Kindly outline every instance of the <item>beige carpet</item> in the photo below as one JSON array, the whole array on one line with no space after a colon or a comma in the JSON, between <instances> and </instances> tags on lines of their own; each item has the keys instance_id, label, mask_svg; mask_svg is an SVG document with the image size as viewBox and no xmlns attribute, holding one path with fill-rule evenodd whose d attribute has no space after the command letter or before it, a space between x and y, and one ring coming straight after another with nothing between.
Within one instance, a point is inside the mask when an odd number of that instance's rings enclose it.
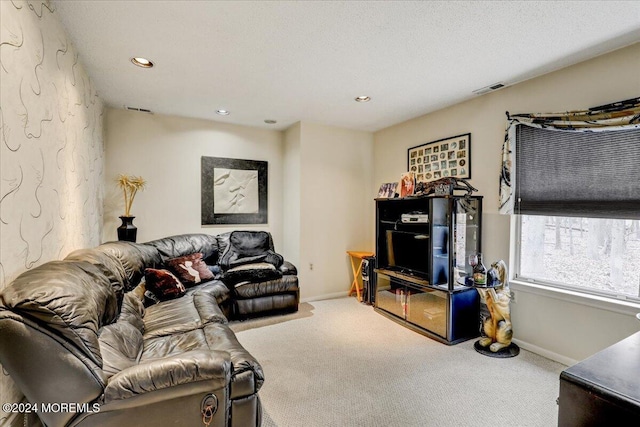
<instances>
[{"instance_id":1,"label":"beige carpet","mask_svg":"<svg viewBox=\"0 0 640 427\"><path fill-rule=\"evenodd\" d=\"M442 344L400 326L351 297L301 304L299 313L232 324L239 340L262 364L266 379L260 393L264 407L264 427L359 426L506 426L557 426L558 376L565 366L523 350L518 357L507 359L490 358L476 352L471 341L452 346Z\"/></svg>"}]
</instances>

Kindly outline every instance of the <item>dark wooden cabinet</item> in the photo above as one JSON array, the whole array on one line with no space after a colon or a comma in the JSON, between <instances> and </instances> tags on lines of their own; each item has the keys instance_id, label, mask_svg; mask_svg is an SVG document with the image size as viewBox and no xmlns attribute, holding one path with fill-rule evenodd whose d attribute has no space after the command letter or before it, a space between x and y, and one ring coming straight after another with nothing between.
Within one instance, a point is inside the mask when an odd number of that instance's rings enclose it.
<instances>
[{"instance_id":1,"label":"dark wooden cabinet","mask_svg":"<svg viewBox=\"0 0 640 427\"><path fill-rule=\"evenodd\" d=\"M619 427L640 425L640 332L627 338L564 370L560 376L560 385L558 427L614 426Z\"/></svg>"},{"instance_id":2,"label":"dark wooden cabinet","mask_svg":"<svg viewBox=\"0 0 640 427\"><path fill-rule=\"evenodd\" d=\"M469 197L454 196L446 197L436 197L432 196L398 199L377 199L376 234L377 289L375 307L376 311L414 330L444 343L453 344L479 336L479 298L476 290L462 285L466 277L471 275L472 269L468 262L468 254L480 252L481 231L482 197Z\"/></svg>"}]
</instances>

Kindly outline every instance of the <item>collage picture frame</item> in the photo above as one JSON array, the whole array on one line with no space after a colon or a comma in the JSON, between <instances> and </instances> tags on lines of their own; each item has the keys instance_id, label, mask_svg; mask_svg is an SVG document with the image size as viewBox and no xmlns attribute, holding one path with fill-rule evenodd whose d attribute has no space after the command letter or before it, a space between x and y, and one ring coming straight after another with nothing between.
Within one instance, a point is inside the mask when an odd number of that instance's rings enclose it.
<instances>
[{"instance_id":1,"label":"collage picture frame","mask_svg":"<svg viewBox=\"0 0 640 427\"><path fill-rule=\"evenodd\" d=\"M467 179L471 178L471 134L467 133L438 140L412 147L408 149L408 157L407 170L414 173L417 182L429 182L448 177L463 179Z\"/></svg>"}]
</instances>

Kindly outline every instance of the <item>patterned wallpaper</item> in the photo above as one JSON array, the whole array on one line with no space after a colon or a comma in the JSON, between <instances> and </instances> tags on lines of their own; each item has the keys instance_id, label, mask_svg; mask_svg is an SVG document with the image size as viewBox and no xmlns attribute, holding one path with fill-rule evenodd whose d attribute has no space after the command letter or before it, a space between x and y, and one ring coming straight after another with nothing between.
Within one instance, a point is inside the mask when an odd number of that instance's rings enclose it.
<instances>
[{"instance_id":1,"label":"patterned wallpaper","mask_svg":"<svg viewBox=\"0 0 640 427\"><path fill-rule=\"evenodd\" d=\"M21 272L53 259L60 259L74 249L99 245L102 230L104 154L103 137L103 105L96 92L51 4L47 1L2 1L0 6L0 289L6 286ZM0 402L18 402L21 395L6 375L0 374ZM7 414L0 413L0 426Z\"/></svg>"}]
</instances>

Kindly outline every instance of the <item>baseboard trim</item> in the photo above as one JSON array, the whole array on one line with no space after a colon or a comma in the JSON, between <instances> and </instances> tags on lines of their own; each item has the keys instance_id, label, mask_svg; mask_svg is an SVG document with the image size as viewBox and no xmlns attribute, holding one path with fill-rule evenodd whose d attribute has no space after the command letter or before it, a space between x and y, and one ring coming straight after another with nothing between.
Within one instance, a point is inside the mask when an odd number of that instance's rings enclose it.
<instances>
[{"instance_id":1,"label":"baseboard trim","mask_svg":"<svg viewBox=\"0 0 640 427\"><path fill-rule=\"evenodd\" d=\"M511 340L522 348L529 351L537 354L544 357L562 364L569 366L575 365L578 361L548 350L530 343L516 339Z\"/></svg>"},{"instance_id":2,"label":"baseboard trim","mask_svg":"<svg viewBox=\"0 0 640 427\"><path fill-rule=\"evenodd\" d=\"M299 301L302 303L316 301L333 299L340 298L348 296L348 292L346 291L341 291L343 292L339 292L310 297L308 298L304 298Z\"/></svg>"}]
</instances>

